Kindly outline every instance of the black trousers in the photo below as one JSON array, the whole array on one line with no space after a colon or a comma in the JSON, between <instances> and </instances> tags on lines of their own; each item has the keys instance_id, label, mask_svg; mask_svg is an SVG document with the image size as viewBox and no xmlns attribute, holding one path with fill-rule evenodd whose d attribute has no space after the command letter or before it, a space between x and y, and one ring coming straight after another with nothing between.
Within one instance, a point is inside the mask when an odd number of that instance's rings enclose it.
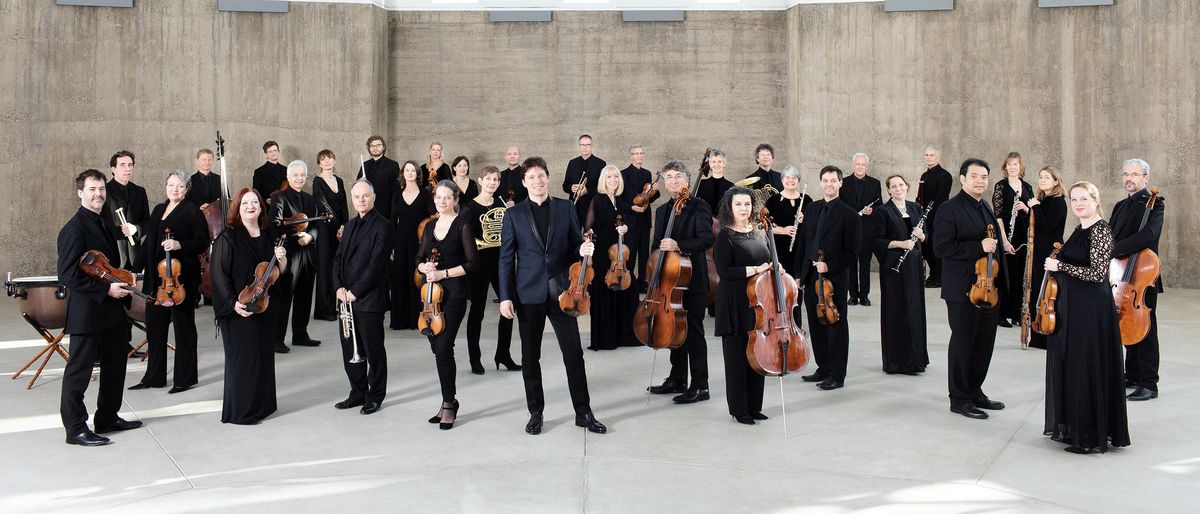
<instances>
[{"instance_id":1,"label":"black trousers","mask_svg":"<svg viewBox=\"0 0 1200 514\"><path fill-rule=\"evenodd\" d=\"M576 415L589 414L591 410L582 348L578 328L577 319L566 314L561 310L556 299L549 298L542 304L517 304L519 330L522 343L522 372L528 408L531 413L542 413L545 404L540 363L542 337L547 318L551 323L561 351L566 370L570 394Z\"/></svg>"},{"instance_id":2,"label":"black trousers","mask_svg":"<svg viewBox=\"0 0 1200 514\"><path fill-rule=\"evenodd\" d=\"M435 336L428 337L434 356L441 389L443 402L453 402L456 397L454 343L466 313L466 301L461 299L457 301L447 301L442 303L442 311L444 315L445 323L443 331Z\"/></svg>"},{"instance_id":3,"label":"black trousers","mask_svg":"<svg viewBox=\"0 0 1200 514\"><path fill-rule=\"evenodd\" d=\"M338 315L336 293L333 287L333 268L334 258L339 245L337 237L337 227L332 223L320 222L318 227L319 235L317 246L317 261L313 317L320 319L333 319Z\"/></svg>"},{"instance_id":4,"label":"black trousers","mask_svg":"<svg viewBox=\"0 0 1200 514\"><path fill-rule=\"evenodd\" d=\"M481 359L481 352L480 343L482 322L488 305L488 287L490 283L492 289L499 295L498 282L498 261L488 258L484 263L480 270L468 280L471 292L470 305L467 320L467 340L469 357L472 363L479 363ZM496 338L497 345L494 359L498 361L511 360L511 341L513 320L499 316Z\"/></svg>"},{"instance_id":5,"label":"black trousers","mask_svg":"<svg viewBox=\"0 0 1200 514\"><path fill-rule=\"evenodd\" d=\"M852 298L863 299L869 296L871 285L870 275L871 271L871 262L874 254L871 248L871 237L869 231L863 230L863 237L858 258L857 269L853 266L849 273L849 296Z\"/></svg>"},{"instance_id":6,"label":"black trousers","mask_svg":"<svg viewBox=\"0 0 1200 514\"><path fill-rule=\"evenodd\" d=\"M148 304L146 308L146 320L148 348L147 368L140 383L156 387L166 386L167 355L168 351L167 344L169 325L174 324L175 346L174 386L187 387L198 384L197 331L195 321L195 301L187 301L182 304L171 308Z\"/></svg>"},{"instance_id":7,"label":"black trousers","mask_svg":"<svg viewBox=\"0 0 1200 514\"><path fill-rule=\"evenodd\" d=\"M1147 288L1144 300L1146 306L1152 309L1150 315L1150 328L1146 337L1139 343L1129 346L1125 346L1126 351L1125 366L1125 377L1127 381L1134 382L1137 386L1157 391L1159 378L1159 343L1157 333L1157 292L1152 288Z\"/></svg>"},{"instance_id":8,"label":"black trousers","mask_svg":"<svg viewBox=\"0 0 1200 514\"><path fill-rule=\"evenodd\" d=\"M709 372L707 360L707 345L703 323L705 316L704 294L688 294L683 297L683 306L687 313L687 333L684 343L678 348L670 351L671 368L668 380L681 384L687 384L689 368L693 377L689 389L707 389L709 385ZM743 344L743 353L746 348Z\"/></svg>"},{"instance_id":9,"label":"black trousers","mask_svg":"<svg viewBox=\"0 0 1200 514\"><path fill-rule=\"evenodd\" d=\"M288 327L288 312L291 311L292 342L301 341L306 341L310 339L307 329L312 311L315 280L315 268L309 256L289 256L288 263L288 268L290 276L290 286L285 294L279 295L281 300L284 304L277 319L276 346L282 346ZM277 298L270 298L271 302L275 302Z\"/></svg>"},{"instance_id":10,"label":"black trousers","mask_svg":"<svg viewBox=\"0 0 1200 514\"><path fill-rule=\"evenodd\" d=\"M814 271L808 279L804 292L804 304L809 322L809 333L815 359L818 367L816 373L821 376L844 382L847 372L849 336L847 314L847 291L842 282L832 280L834 304L842 318L832 326L819 322L817 315L816 275Z\"/></svg>"},{"instance_id":11,"label":"black trousers","mask_svg":"<svg viewBox=\"0 0 1200 514\"><path fill-rule=\"evenodd\" d=\"M384 342L383 324L384 312L364 312L352 307L358 353L365 361L360 363L349 363L354 353L354 341L350 338L345 337L339 325L339 336L341 344L342 361L351 389L349 399L382 402L386 394L387 376L387 358Z\"/></svg>"},{"instance_id":12,"label":"black trousers","mask_svg":"<svg viewBox=\"0 0 1200 514\"><path fill-rule=\"evenodd\" d=\"M969 302L956 302L946 301L951 333L948 349L948 373L949 395L952 405L964 404L986 397L981 388L987 374L994 348L999 308L982 309Z\"/></svg>"},{"instance_id":13,"label":"black trousers","mask_svg":"<svg viewBox=\"0 0 1200 514\"><path fill-rule=\"evenodd\" d=\"M933 247L933 238L930 231L927 231L928 236L925 241L921 243L921 254L928 266L929 271L928 276L929 280L941 281L941 259L935 255ZM926 224L926 227L931 227L933 219L929 219Z\"/></svg>"},{"instance_id":14,"label":"black trousers","mask_svg":"<svg viewBox=\"0 0 1200 514\"><path fill-rule=\"evenodd\" d=\"M762 408L765 378L752 369L747 359L748 336L744 332L739 334L722 336L722 344L726 382L726 392L729 414L736 417L761 412Z\"/></svg>"},{"instance_id":15,"label":"black trousers","mask_svg":"<svg viewBox=\"0 0 1200 514\"><path fill-rule=\"evenodd\" d=\"M100 365L99 388L96 411L93 420L94 425L101 426L114 424L118 418L118 411L122 403L130 331L128 324L123 323L98 333L76 334L70 335L69 356L63 375L60 403L60 413L67 436L77 434L87 428L87 411L84 401L84 395L91 379L94 364L99 356Z\"/></svg>"},{"instance_id":16,"label":"black trousers","mask_svg":"<svg viewBox=\"0 0 1200 514\"><path fill-rule=\"evenodd\" d=\"M652 228L652 221L650 215L651 210L648 208L647 212L642 214L634 214L639 227L636 233L636 237L628 242L631 253L629 262L635 263L636 268L634 274L636 278L636 282L634 285L638 287L638 291L642 291L641 284L647 280L646 273L648 259L651 252L650 245L650 239Z\"/></svg>"}]
</instances>

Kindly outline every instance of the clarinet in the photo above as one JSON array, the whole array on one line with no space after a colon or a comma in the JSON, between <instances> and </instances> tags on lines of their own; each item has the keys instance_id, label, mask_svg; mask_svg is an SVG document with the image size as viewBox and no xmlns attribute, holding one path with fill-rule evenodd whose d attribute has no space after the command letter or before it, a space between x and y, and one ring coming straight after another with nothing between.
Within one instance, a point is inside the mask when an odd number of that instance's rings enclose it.
<instances>
[{"instance_id":1,"label":"clarinet","mask_svg":"<svg viewBox=\"0 0 1200 514\"><path fill-rule=\"evenodd\" d=\"M925 207L921 217L914 229L914 233L918 229L922 229L928 214L932 208L935 202L931 202L929 206ZM911 249L905 249L900 258L896 266L891 269L899 274L902 265L907 256L911 251ZM908 240L914 243L917 241L917 237L914 235Z\"/></svg>"}]
</instances>

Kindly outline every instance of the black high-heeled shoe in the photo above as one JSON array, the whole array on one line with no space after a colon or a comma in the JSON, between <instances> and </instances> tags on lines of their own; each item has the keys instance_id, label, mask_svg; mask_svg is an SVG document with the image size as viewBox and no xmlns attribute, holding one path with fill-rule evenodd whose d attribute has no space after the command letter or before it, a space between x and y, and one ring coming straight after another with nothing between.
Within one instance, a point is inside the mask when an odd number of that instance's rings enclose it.
<instances>
[{"instance_id":1,"label":"black high-heeled shoe","mask_svg":"<svg viewBox=\"0 0 1200 514\"><path fill-rule=\"evenodd\" d=\"M506 357L505 359L497 358L495 359L496 369L499 370L502 363L505 367L506 371L520 371L522 368L522 366L514 362L511 357Z\"/></svg>"},{"instance_id":2,"label":"black high-heeled shoe","mask_svg":"<svg viewBox=\"0 0 1200 514\"><path fill-rule=\"evenodd\" d=\"M472 361L470 365L471 365L471 372L477 375L481 375L485 374L485 369L481 362L476 361Z\"/></svg>"},{"instance_id":3,"label":"black high-heeled shoe","mask_svg":"<svg viewBox=\"0 0 1200 514\"><path fill-rule=\"evenodd\" d=\"M442 414L449 413L450 415L450 422L441 422L439 419L439 429L444 430L452 429L456 420L457 412L459 409L459 403L456 399L448 408L443 402Z\"/></svg>"}]
</instances>

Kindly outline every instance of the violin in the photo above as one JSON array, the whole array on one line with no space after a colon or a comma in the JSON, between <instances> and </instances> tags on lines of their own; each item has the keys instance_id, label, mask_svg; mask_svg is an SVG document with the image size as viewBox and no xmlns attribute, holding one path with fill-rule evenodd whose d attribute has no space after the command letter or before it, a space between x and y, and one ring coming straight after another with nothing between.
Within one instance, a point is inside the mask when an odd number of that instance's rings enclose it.
<instances>
[{"instance_id":1,"label":"violin","mask_svg":"<svg viewBox=\"0 0 1200 514\"><path fill-rule=\"evenodd\" d=\"M445 317L440 305L443 298L443 288L439 283L426 281L421 287L420 291L423 307L417 321L419 332L423 335L431 337L441 334L445 327ZM426 262L436 265L440 255L440 250L433 248Z\"/></svg>"},{"instance_id":2,"label":"violin","mask_svg":"<svg viewBox=\"0 0 1200 514\"><path fill-rule=\"evenodd\" d=\"M269 261L261 262L256 266L253 280L245 286L238 295L237 302L244 305L246 311L253 313L265 312L269 303L268 289L277 281L281 273L277 256L273 255ZM276 247L282 247L286 239L282 237L277 242Z\"/></svg>"},{"instance_id":3,"label":"violin","mask_svg":"<svg viewBox=\"0 0 1200 514\"><path fill-rule=\"evenodd\" d=\"M774 238L770 235L773 223L767 209L763 208L759 215L760 224L765 232L772 265L769 271L758 274L748 282L746 290L750 306L755 312L755 329L748 333L747 358L752 368L762 376L782 376L802 370L807 366L812 351L807 335L793 318L792 314L798 305L800 290L796 280L782 271Z\"/></svg>"},{"instance_id":4,"label":"violin","mask_svg":"<svg viewBox=\"0 0 1200 514\"><path fill-rule=\"evenodd\" d=\"M655 349L667 348L676 349L683 344L687 331L687 321L686 312L682 306L683 296L691 279L692 271L691 259L683 256L677 252L655 249L650 255L647 265L648 287L647 294L639 304L634 317L634 332L639 341ZM685 187L673 205L664 233L665 237L671 236L674 222L688 200L688 191Z\"/></svg>"},{"instance_id":5,"label":"violin","mask_svg":"<svg viewBox=\"0 0 1200 514\"><path fill-rule=\"evenodd\" d=\"M559 295L559 305L562 311L570 316L577 317L588 313L590 309L590 299L588 288L594 277L594 271L590 261L592 257L588 256L577 262L573 263L569 269L569 275L571 279L570 286ZM593 238L593 233L590 229L583 234L584 242L591 242Z\"/></svg>"},{"instance_id":6,"label":"violin","mask_svg":"<svg viewBox=\"0 0 1200 514\"><path fill-rule=\"evenodd\" d=\"M969 301L978 307L991 309L997 307L999 300L999 291L995 284L995 279L999 271L999 263L993 252L989 252L986 256L979 258L975 265L976 281L971 287L967 294ZM995 239L995 227L990 223L987 227L987 239Z\"/></svg>"},{"instance_id":7,"label":"violin","mask_svg":"<svg viewBox=\"0 0 1200 514\"><path fill-rule=\"evenodd\" d=\"M1128 257L1113 259L1110 266L1110 281L1117 312L1122 344L1126 346L1137 344L1143 340L1149 332L1151 308L1145 305L1144 300L1146 288L1153 287L1161 272L1161 262L1157 254L1148 247ZM1159 190L1156 188L1151 190L1138 231L1145 227L1158 199Z\"/></svg>"},{"instance_id":8,"label":"violin","mask_svg":"<svg viewBox=\"0 0 1200 514\"><path fill-rule=\"evenodd\" d=\"M181 264L179 260L171 257L171 250L164 250L165 256L163 260L158 263L157 271L160 281L156 294L155 304L164 307L170 307L183 302L186 296L184 288L178 279L181 269ZM164 240L173 239L169 228L164 231Z\"/></svg>"},{"instance_id":9,"label":"violin","mask_svg":"<svg viewBox=\"0 0 1200 514\"><path fill-rule=\"evenodd\" d=\"M840 319L840 314L834 301L833 296L833 285L831 281L825 278L825 273L819 273L815 282L816 294L818 302L816 307L817 317L818 321L825 325L831 326L836 324ZM824 251L819 249L818 251L817 262L824 262Z\"/></svg>"},{"instance_id":10,"label":"violin","mask_svg":"<svg viewBox=\"0 0 1200 514\"><path fill-rule=\"evenodd\" d=\"M137 277L130 271L112 266L105 255L100 250L87 250L80 258L78 266L86 275L95 280L108 284L120 284L122 288L148 302L154 301L150 296L137 289L134 285Z\"/></svg>"},{"instance_id":11,"label":"violin","mask_svg":"<svg viewBox=\"0 0 1200 514\"><path fill-rule=\"evenodd\" d=\"M641 207L643 209L647 209L651 202L652 190L654 186L661 178L662 173L660 171L656 176L655 180L650 183L643 185L642 191L633 197L632 204L635 206Z\"/></svg>"},{"instance_id":12,"label":"violin","mask_svg":"<svg viewBox=\"0 0 1200 514\"><path fill-rule=\"evenodd\" d=\"M1056 328L1056 316L1055 305L1059 289L1059 285L1051 272L1045 271L1037 300L1036 311L1036 316L1032 326L1033 331L1039 334L1046 335L1052 334ZM1054 243L1054 248L1049 258L1056 259L1062 243Z\"/></svg>"},{"instance_id":13,"label":"violin","mask_svg":"<svg viewBox=\"0 0 1200 514\"><path fill-rule=\"evenodd\" d=\"M618 233L618 241L608 249L608 254L610 261L610 266L605 276L605 284L610 290L617 291L624 290L630 287L632 278L630 273L627 268L627 262L630 256L630 251L628 247L623 244L623 234ZM622 216L618 213L615 224L619 227L624 224Z\"/></svg>"},{"instance_id":14,"label":"violin","mask_svg":"<svg viewBox=\"0 0 1200 514\"><path fill-rule=\"evenodd\" d=\"M319 221L324 221L328 222L334 219L332 213L326 213L321 215L310 217L301 211L283 220L278 226L290 227L294 234L306 231L310 222Z\"/></svg>"},{"instance_id":15,"label":"violin","mask_svg":"<svg viewBox=\"0 0 1200 514\"><path fill-rule=\"evenodd\" d=\"M437 176L440 165L436 168L433 165L433 160L429 159L426 164L427 176L427 184L431 193L435 192L438 182L438 176Z\"/></svg>"}]
</instances>

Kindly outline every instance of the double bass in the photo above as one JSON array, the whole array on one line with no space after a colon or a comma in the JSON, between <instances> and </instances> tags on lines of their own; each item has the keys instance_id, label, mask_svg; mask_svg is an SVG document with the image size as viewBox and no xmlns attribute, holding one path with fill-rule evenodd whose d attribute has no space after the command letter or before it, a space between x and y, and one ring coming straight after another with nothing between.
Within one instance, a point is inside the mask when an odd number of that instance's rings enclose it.
<instances>
[{"instance_id":1,"label":"double bass","mask_svg":"<svg viewBox=\"0 0 1200 514\"><path fill-rule=\"evenodd\" d=\"M1023 294L1020 312L1021 320L1021 326L1020 341L1022 350L1028 348L1030 326L1032 321L1030 307L1030 300L1032 284L1032 275L1035 229L1035 220L1033 211L1030 208L1028 224L1026 248L1025 271L1023 279Z\"/></svg>"},{"instance_id":2,"label":"double bass","mask_svg":"<svg viewBox=\"0 0 1200 514\"><path fill-rule=\"evenodd\" d=\"M647 265L648 287L646 296L639 304L634 317L634 332L639 341L655 349L667 348L674 349L679 348L685 340L687 331L687 314L682 305L683 297L693 272L691 259L676 252L656 249L651 252ZM678 199L674 201L664 234L666 238L671 235L674 222L688 200L688 191L685 186Z\"/></svg>"},{"instance_id":3,"label":"double bass","mask_svg":"<svg viewBox=\"0 0 1200 514\"><path fill-rule=\"evenodd\" d=\"M185 291L182 284L178 278L181 272L181 262L177 258L172 258L170 250L164 250L165 256L163 260L158 263L156 270L159 278L159 285L156 292L155 304L164 307L171 307L183 302L186 297ZM164 230L163 240L173 239L170 228Z\"/></svg>"},{"instance_id":4,"label":"double bass","mask_svg":"<svg viewBox=\"0 0 1200 514\"><path fill-rule=\"evenodd\" d=\"M986 256L979 258L975 265L976 281L971 287L967 294L969 301L977 307L990 309L996 307L999 302L999 293L994 281L999 271L999 263L993 252L989 252ZM987 224L987 239L995 239L995 227L991 224Z\"/></svg>"},{"instance_id":5,"label":"double bass","mask_svg":"<svg viewBox=\"0 0 1200 514\"><path fill-rule=\"evenodd\" d=\"M245 306L245 310L252 313L266 312L269 302L268 290L278 279L281 273L277 257L273 255L268 262L261 262L256 266L253 280L239 292L237 301ZM275 247L282 247L287 237L280 237Z\"/></svg>"},{"instance_id":6,"label":"double bass","mask_svg":"<svg viewBox=\"0 0 1200 514\"><path fill-rule=\"evenodd\" d=\"M623 242L623 234L618 233L618 241L609 247L608 254L610 261L610 266L605 275L605 284L610 290L617 291L628 289L631 285L632 277L627 267L627 262L630 256L630 250ZM623 223L623 219L621 215L617 213L615 223L619 228Z\"/></svg>"},{"instance_id":7,"label":"double bass","mask_svg":"<svg viewBox=\"0 0 1200 514\"><path fill-rule=\"evenodd\" d=\"M1118 318L1122 345L1129 346L1141 342L1148 334L1151 322L1150 315L1152 309L1144 304L1146 289L1154 286L1160 275L1161 265L1159 257L1153 250L1146 248L1126 258L1113 258L1110 267L1110 281ZM1159 191L1156 187L1152 191L1145 205L1145 211L1139 226L1139 231L1144 229L1157 202Z\"/></svg>"},{"instance_id":8,"label":"double bass","mask_svg":"<svg viewBox=\"0 0 1200 514\"><path fill-rule=\"evenodd\" d=\"M1059 285L1050 271L1044 271L1043 281L1039 290L1036 307L1036 317L1033 323L1033 331L1039 334L1048 336L1056 330L1056 302L1059 289ZM1056 242L1049 258L1056 259L1062 244Z\"/></svg>"},{"instance_id":9,"label":"double bass","mask_svg":"<svg viewBox=\"0 0 1200 514\"><path fill-rule=\"evenodd\" d=\"M746 353L750 366L758 373L765 376L784 376L804 369L808 363L811 350L807 335L793 319L793 313L798 305L799 287L794 278L783 272L774 239L770 234L773 222L765 208L760 211L759 220L765 232L772 263L770 270L759 274L747 283L747 294L750 306L755 314L755 329L749 333Z\"/></svg>"},{"instance_id":10,"label":"double bass","mask_svg":"<svg viewBox=\"0 0 1200 514\"><path fill-rule=\"evenodd\" d=\"M420 294L423 306L417 321L418 329L421 334L427 336L437 336L445 329L445 317L440 305L443 299L443 288L439 283L426 281L420 288ZM430 253L426 262L436 264L440 256L440 251L435 247Z\"/></svg>"},{"instance_id":11,"label":"double bass","mask_svg":"<svg viewBox=\"0 0 1200 514\"><path fill-rule=\"evenodd\" d=\"M225 142L218 130L215 142L216 147L215 156L220 165L221 188L217 202L211 202L202 210L207 227L210 240L210 247L199 257L200 269L200 282L198 290L204 296L212 298L212 283L210 270L211 262L211 251L212 243L224 228L225 220L229 207L230 195L227 175L225 153Z\"/></svg>"},{"instance_id":12,"label":"double bass","mask_svg":"<svg viewBox=\"0 0 1200 514\"><path fill-rule=\"evenodd\" d=\"M588 289L594 277L594 272L591 262L591 257L587 256L572 264L569 269L570 283L569 287L562 292L558 298L560 308L564 313L573 317L577 317L588 313L590 309L590 297ZM591 242L593 238L593 231L589 229L583 235L584 242Z\"/></svg>"}]
</instances>

